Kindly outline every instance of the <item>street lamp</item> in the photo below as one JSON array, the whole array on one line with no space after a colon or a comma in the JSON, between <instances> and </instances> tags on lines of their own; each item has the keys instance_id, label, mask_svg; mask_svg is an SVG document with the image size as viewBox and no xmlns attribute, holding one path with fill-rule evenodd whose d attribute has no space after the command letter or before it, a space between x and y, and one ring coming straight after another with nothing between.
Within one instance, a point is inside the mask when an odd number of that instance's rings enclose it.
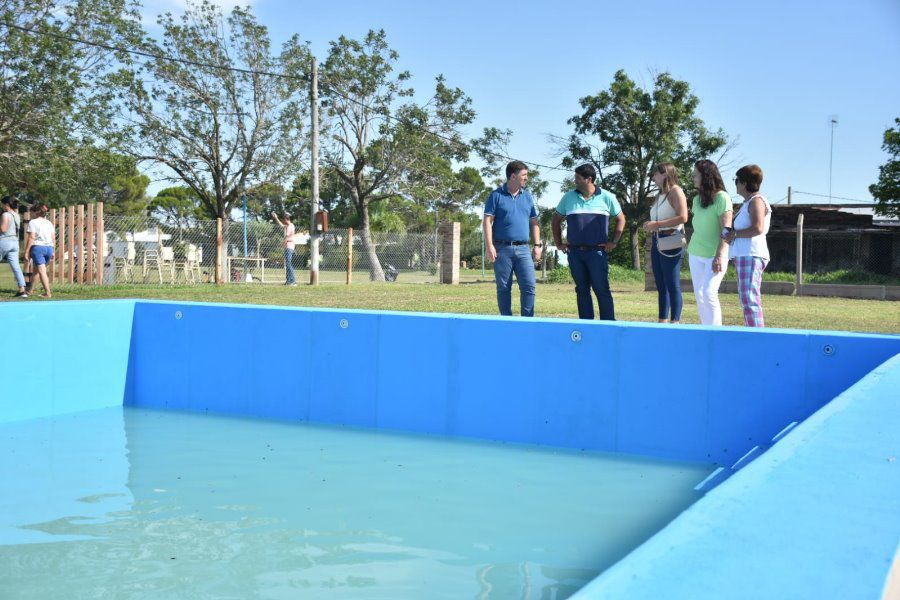
<instances>
[{"instance_id":1,"label":"street lamp","mask_svg":"<svg viewBox=\"0 0 900 600\"><path fill-rule=\"evenodd\" d=\"M838 115L831 115L829 119L831 131L830 152L829 169L829 206L832 201L832 183L833 161L833 155L834 133L835 128L838 124Z\"/></svg>"}]
</instances>

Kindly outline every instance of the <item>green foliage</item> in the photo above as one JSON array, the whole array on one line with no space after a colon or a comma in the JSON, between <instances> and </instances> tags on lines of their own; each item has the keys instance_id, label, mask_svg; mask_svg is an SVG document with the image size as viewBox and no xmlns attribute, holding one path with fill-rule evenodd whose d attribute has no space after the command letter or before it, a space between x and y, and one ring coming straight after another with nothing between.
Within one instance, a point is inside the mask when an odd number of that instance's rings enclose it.
<instances>
[{"instance_id":1,"label":"green foliage","mask_svg":"<svg viewBox=\"0 0 900 600\"><path fill-rule=\"evenodd\" d=\"M175 56L191 63L178 63L161 59L149 59L141 69L126 68L107 79L107 85L115 91L115 105L121 118L111 121L108 136L130 155L165 166L197 196L208 214L225 218L245 191L264 182L277 182L298 171L302 158L308 147L308 137L302 125L308 112L306 86L301 79L255 75L249 70L275 73L308 71L310 60L309 49L294 36L284 44L280 55L273 56L268 32L247 8L235 7L227 16L208 0L190 4L178 20L169 12L157 19L162 31L160 41L145 35L137 45L140 50L155 56Z\"/></svg>"},{"instance_id":2,"label":"green foliage","mask_svg":"<svg viewBox=\"0 0 900 600\"><path fill-rule=\"evenodd\" d=\"M179 229L189 226L193 221L212 218L202 209L199 198L195 195L191 189L185 186L177 186L163 189L150 202L148 208L149 212L164 222Z\"/></svg>"},{"instance_id":3,"label":"green foliage","mask_svg":"<svg viewBox=\"0 0 900 600\"><path fill-rule=\"evenodd\" d=\"M140 172L133 166L130 172L113 178L109 185L109 191L104 193L106 203L105 212L111 216L135 216L147 214L150 202L146 195L146 190L150 182L150 178Z\"/></svg>"},{"instance_id":4,"label":"green foliage","mask_svg":"<svg viewBox=\"0 0 900 600\"><path fill-rule=\"evenodd\" d=\"M653 167L662 162L673 162L677 167L685 188L689 191L690 176L695 160L709 157L729 145L724 131L709 131L697 114L699 99L691 93L689 85L664 72L656 76L652 90L642 89L620 69L608 89L579 99L583 112L568 120L574 131L568 138L559 141L565 153L563 164L572 168L584 162L592 163L598 171L598 183L615 194L621 203L630 230L634 232L647 217L658 192L651 178ZM633 268L640 268L640 247L631 245Z\"/></svg>"},{"instance_id":5,"label":"green foliage","mask_svg":"<svg viewBox=\"0 0 900 600\"><path fill-rule=\"evenodd\" d=\"M889 160L879 168L879 181L869 187L869 191L878 202L875 210L878 214L895 218L900 218L900 118L896 118L894 127L885 131L882 149L889 154Z\"/></svg>"},{"instance_id":6,"label":"green foliage","mask_svg":"<svg viewBox=\"0 0 900 600\"><path fill-rule=\"evenodd\" d=\"M411 198L427 207L436 205L442 200L450 204L464 201L473 183L470 174L455 175L450 164L467 159L468 151L460 129L473 121L475 114L470 100L460 89L449 87L442 76L436 77L434 93L422 107L407 100L413 96L413 90L408 84L410 73L394 71L399 57L388 45L384 30L370 31L360 41L343 36L333 42L322 70L322 99L327 108L323 120L322 148L324 161L342 186L341 194L356 210L370 270L370 279L384 281L384 274L370 235L370 205L397 197ZM456 189L458 193L447 199L447 191Z\"/></svg>"},{"instance_id":7,"label":"green foliage","mask_svg":"<svg viewBox=\"0 0 900 600\"><path fill-rule=\"evenodd\" d=\"M95 200L101 183L123 170L118 158L98 150L93 139L86 132L94 125L104 122L109 91L97 82L116 60L127 61L128 56L117 56L107 49L71 41L76 38L107 45L126 44L139 28L135 4L121 0L6 0L0 4L0 21L7 25L0 36L0 123L0 188L44 201L55 206ZM12 26L36 30L46 35L28 33Z\"/></svg>"}]
</instances>

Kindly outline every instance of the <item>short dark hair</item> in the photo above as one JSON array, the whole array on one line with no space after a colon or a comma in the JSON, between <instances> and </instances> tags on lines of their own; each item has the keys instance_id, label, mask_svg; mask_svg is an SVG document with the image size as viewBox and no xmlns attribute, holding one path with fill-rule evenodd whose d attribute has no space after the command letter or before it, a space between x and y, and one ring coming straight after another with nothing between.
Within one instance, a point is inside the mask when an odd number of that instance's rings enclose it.
<instances>
[{"instance_id":1,"label":"short dark hair","mask_svg":"<svg viewBox=\"0 0 900 600\"><path fill-rule=\"evenodd\" d=\"M758 192L761 186L763 179L763 173L761 169L758 165L752 164L741 167L736 174L736 179L743 183L748 192Z\"/></svg>"},{"instance_id":2,"label":"short dark hair","mask_svg":"<svg viewBox=\"0 0 900 600\"><path fill-rule=\"evenodd\" d=\"M4 196L2 199L2 204L6 205L15 210L19 209L18 208L18 200L16 196L8 196Z\"/></svg>"},{"instance_id":3,"label":"short dark hair","mask_svg":"<svg viewBox=\"0 0 900 600\"><path fill-rule=\"evenodd\" d=\"M30 211L34 217L35 214L38 217L43 217L47 214L49 210L46 204L42 203L36 203L30 207Z\"/></svg>"},{"instance_id":4,"label":"short dark hair","mask_svg":"<svg viewBox=\"0 0 900 600\"><path fill-rule=\"evenodd\" d=\"M582 177L586 179L590 179L592 183L596 182L596 178L597 174L596 170L593 165L589 164L582 164L575 169L575 173Z\"/></svg>"},{"instance_id":5,"label":"short dark hair","mask_svg":"<svg viewBox=\"0 0 900 600\"><path fill-rule=\"evenodd\" d=\"M288 213L284 213L283 217L286 221L291 222L291 215Z\"/></svg>"},{"instance_id":6,"label":"short dark hair","mask_svg":"<svg viewBox=\"0 0 900 600\"><path fill-rule=\"evenodd\" d=\"M512 175L528 169L527 165L523 162L519 161L513 161L508 163L506 167L506 176L508 180Z\"/></svg>"}]
</instances>

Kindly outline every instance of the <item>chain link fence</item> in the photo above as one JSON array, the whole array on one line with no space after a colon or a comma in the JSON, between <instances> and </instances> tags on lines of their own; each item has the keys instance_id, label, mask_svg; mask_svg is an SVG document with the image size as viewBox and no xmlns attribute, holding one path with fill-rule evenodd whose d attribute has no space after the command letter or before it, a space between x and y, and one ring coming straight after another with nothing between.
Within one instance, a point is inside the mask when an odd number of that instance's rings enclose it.
<instances>
[{"instance_id":1,"label":"chain link fence","mask_svg":"<svg viewBox=\"0 0 900 600\"><path fill-rule=\"evenodd\" d=\"M103 285L136 283L185 284L214 283L217 257L217 221L192 221L180 223L162 223L150 217L105 216L105 239ZM319 236L319 282L324 283L347 283L349 266L352 270L352 282L380 281L412 283L438 283L441 246L439 233L371 232L371 244L365 243L362 232L345 229L333 229ZM224 283L285 283L285 257L282 228L271 222L252 221L247 223L246 236L243 222L224 222L222 228L221 271ZM292 260L296 281L303 283L310 281L310 250L308 233L300 232L295 236L296 244Z\"/></svg>"},{"instance_id":2,"label":"chain link fence","mask_svg":"<svg viewBox=\"0 0 900 600\"><path fill-rule=\"evenodd\" d=\"M900 231L882 230L823 230L807 229L802 232L802 270L805 283L840 283L857 284L900 285ZM771 259L766 272L795 273L797 266L797 232L770 232L767 238Z\"/></svg>"},{"instance_id":3,"label":"chain link fence","mask_svg":"<svg viewBox=\"0 0 900 600\"><path fill-rule=\"evenodd\" d=\"M198 221L173 224L162 223L147 217L106 216L104 220L106 236L106 255L104 259L104 284L146 283L171 284L200 283L213 283L215 276L216 244L216 221Z\"/></svg>"}]
</instances>

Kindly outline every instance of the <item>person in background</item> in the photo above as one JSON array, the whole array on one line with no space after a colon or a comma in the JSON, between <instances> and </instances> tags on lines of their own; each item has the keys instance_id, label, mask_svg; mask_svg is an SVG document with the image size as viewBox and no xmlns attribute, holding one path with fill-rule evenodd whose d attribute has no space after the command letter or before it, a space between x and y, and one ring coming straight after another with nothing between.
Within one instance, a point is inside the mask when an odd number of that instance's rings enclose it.
<instances>
[{"instance_id":1,"label":"person in background","mask_svg":"<svg viewBox=\"0 0 900 600\"><path fill-rule=\"evenodd\" d=\"M688 246L689 264L693 287L701 323L705 325L722 325L722 317L718 294L719 287L724 276L727 265L727 238L730 234L732 221L732 202L730 197L725 191L725 187L717 166L712 161L703 159L696 162L693 172L693 181L698 193L693 199L691 209L693 234Z\"/></svg>"},{"instance_id":2,"label":"person in background","mask_svg":"<svg viewBox=\"0 0 900 600\"><path fill-rule=\"evenodd\" d=\"M293 255L295 247L295 243L294 239L295 233L295 227L292 222L291 217L287 212L283 216L284 222L281 221L276 213L272 212L271 214L278 225L284 228L283 239L284 256L286 279L285 285L292 286L296 286L295 273L293 263Z\"/></svg>"},{"instance_id":3,"label":"person in background","mask_svg":"<svg viewBox=\"0 0 900 600\"><path fill-rule=\"evenodd\" d=\"M525 187L528 179L528 167L520 161L511 161L506 168L507 181L489 195L484 208L483 225L486 259L494 264L498 308L501 315L512 316L511 290L513 272L519 285L521 316L534 317L536 281L534 263L541 258L540 228L534 199ZM533 241L533 251L529 251L529 230Z\"/></svg>"},{"instance_id":4,"label":"person in background","mask_svg":"<svg viewBox=\"0 0 900 600\"><path fill-rule=\"evenodd\" d=\"M53 258L56 231L52 223L45 218L49 208L43 204L37 204L31 207L32 220L28 222L25 255L32 260L44 289L43 298L52 298L52 293L46 266ZM32 294L36 283L33 277L26 291L28 295Z\"/></svg>"},{"instance_id":5,"label":"person in background","mask_svg":"<svg viewBox=\"0 0 900 600\"><path fill-rule=\"evenodd\" d=\"M747 165L737 171L735 181L737 193L745 200L734 219L734 227L729 236L730 256L735 265L738 291L745 325L749 327L764 327L764 317L761 302L761 291L762 275L769 261L769 254L766 239L770 226L772 210L765 197L759 193L764 174L758 165Z\"/></svg>"},{"instance_id":6,"label":"person in background","mask_svg":"<svg viewBox=\"0 0 900 600\"><path fill-rule=\"evenodd\" d=\"M574 174L576 189L566 193L559 202L552 220L552 230L556 246L568 255L569 268L575 283L577 308L580 319L594 319L593 300L591 296L592 288L597 298L601 320L615 320L614 303L609 284L609 254L617 246L625 227L625 217L614 194L595 185L596 171L591 164L583 164L576 168ZM561 236L561 222L565 217L567 225L567 241L563 244ZM609 240L609 227L611 217L615 219L616 226L613 238Z\"/></svg>"},{"instance_id":7,"label":"person in background","mask_svg":"<svg viewBox=\"0 0 900 600\"><path fill-rule=\"evenodd\" d=\"M18 212L18 200L13 196L4 196L2 200L2 214L0 214L0 262L7 261L10 265L18 290L14 297L25 298L29 295L25 292L25 280L19 264L19 231L21 227L21 221Z\"/></svg>"},{"instance_id":8,"label":"person in background","mask_svg":"<svg viewBox=\"0 0 900 600\"><path fill-rule=\"evenodd\" d=\"M657 165L652 177L660 192L656 202L650 212L650 219L643 224L644 231L652 234L651 255L651 264L658 293L659 323L679 323L683 306L683 300L680 283L680 274L684 252L683 248L662 252L658 247L658 239L683 233L684 225L688 220L687 199L679 183L677 172L673 163L664 163Z\"/></svg>"}]
</instances>

